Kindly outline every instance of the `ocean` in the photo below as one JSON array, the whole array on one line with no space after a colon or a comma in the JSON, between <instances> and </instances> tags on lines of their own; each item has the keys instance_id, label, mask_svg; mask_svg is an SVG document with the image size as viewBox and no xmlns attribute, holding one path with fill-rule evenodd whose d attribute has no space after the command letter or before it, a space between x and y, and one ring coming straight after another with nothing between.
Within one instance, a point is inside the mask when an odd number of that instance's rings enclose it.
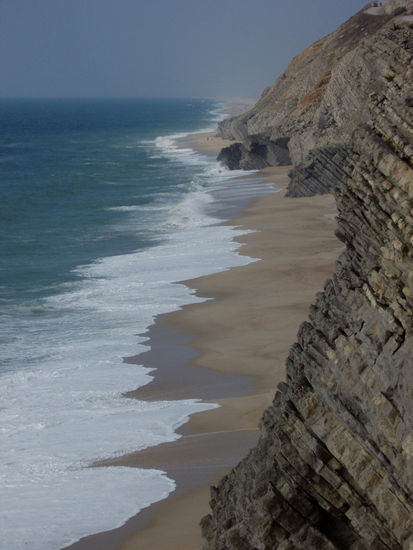
<instances>
[{"instance_id":1,"label":"ocean","mask_svg":"<svg viewBox=\"0 0 413 550\"><path fill-rule=\"evenodd\" d=\"M0 549L57 550L89 534L118 527L141 509L169 495L175 484L164 472L121 467L89 468L89 464L178 438L174 430L185 422L190 414L216 406L194 399L148 402L125 398L122 394L148 383L157 372L122 361L148 349L143 334L156 316L202 300L181 281L254 261L238 254L239 245L232 239L243 232L222 222L248 198L270 191L270 185L223 169L214 158L180 146L180 139L193 133L214 129L223 116L224 106L215 100L184 99L142 100L0 100L1 267L0 272L1 325L0 440Z\"/></svg>"}]
</instances>

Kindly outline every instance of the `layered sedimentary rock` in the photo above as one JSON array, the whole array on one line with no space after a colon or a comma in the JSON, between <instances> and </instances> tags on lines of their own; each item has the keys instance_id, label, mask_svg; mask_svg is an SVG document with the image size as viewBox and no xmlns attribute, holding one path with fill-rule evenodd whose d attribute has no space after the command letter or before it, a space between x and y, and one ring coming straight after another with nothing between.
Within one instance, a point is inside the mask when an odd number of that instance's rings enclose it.
<instances>
[{"instance_id":1,"label":"layered sedimentary rock","mask_svg":"<svg viewBox=\"0 0 413 550\"><path fill-rule=\"evenodd\" d=\"M349 171L348 159L349 147L337 145L310 150L307 160L294 167L290 174L290 181L286 196L291 197L312 196L318 194L323 194L330 193L341 184L342 180L348 175Z\"/></svg>"},{"instance_id":2,"label":"layered sedimentary rock","mask_svg":"<svg viewBox=\"0 0 413 550\"><path fill-rule=\"evenodd\" d=\"M259 149L260 142L268 144L283 138L288 141L289 158L285 157L285 164L290 160L295 165L308 164L310 151L317 148L343 145L358 123L360 113L376 83L375 67L371 67L359 45L366 42L366 38L376 35L382 27L395 17L395 10L400 10L402 2L408 14L413 8L413 1L390 0L381 14L371 15L366 8L362 10L329 35L315 43L293 59L287 69L277 80L274 85L266 89L255 106L244 114L224 121L219 126L219 133L222 137L238 141L237 149L242 150L239 163L233 162L229 166L233 168L259 168L268 164L262 162L256 152L248 158L248 139L254 138L255 150ZM224 149L220 159L225 163L230 152ZM275 164L284 164L281 157Z\"/></svg>"},{"instance_id":3,"label":"layered sedimentary rock","mask_svg":"<svg viewBox=\"0 0 413 550\"><path fill-rule=\"evenodd\" d=\"M413 31L408 18L384 28L379 34L363 43L363 62L369 66L375 92L368 99L344 149L323 147L309 160L316 182L320 171L327 170L337 200L339 215L338 236L346 245L335 273L318 296L291 349L287 362L287 379L279 387L272 404L263 415L258 446L212 490L211 514L202 520L205 550L336 549L413 549L413 146L413 93L412 89Z\"/></svg>"}]
</instances>

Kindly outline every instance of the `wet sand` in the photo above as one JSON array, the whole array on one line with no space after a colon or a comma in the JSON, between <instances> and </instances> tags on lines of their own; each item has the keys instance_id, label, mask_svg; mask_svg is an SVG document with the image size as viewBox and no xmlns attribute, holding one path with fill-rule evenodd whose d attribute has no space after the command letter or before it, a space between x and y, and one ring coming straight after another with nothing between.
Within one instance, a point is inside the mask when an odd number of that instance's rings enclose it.
<instances>
[{"instance_id":1,"label":"wet sand","mask_svg":"<svg viewBox=\"0 0 413 550\"><path fill-rule=\"evenodd\" d=\"M294 342L299 325L306 319L309 306L331 272L341 247L334 234L335 203L331 196L291 199L283 197L288 179L288 166L262 170L263 177L271 180L281 191L254 200L240 217L230 223L256 232L238 237L239 242L245 243L240 252L261 261L185 282L201 296L216 298L205 303L188 305L181 310L160 317L148 333L152 349L144 360L145 365L159 367L154 382L128 395L142 399L171 399L199 397L221 405L217 408L191 416L190 421L180 428L181 439L110 461L111 464L162 469L177 482L177 489L165 500L151 506L127 522L122 528L85 538L70 548L78 550L200 550L202 545L198 521L208 512L209 487L242 458L256 440L258 421L274 395L277 384L284 379L284 366L290 345Z\"/></svg>"}]
</instances>

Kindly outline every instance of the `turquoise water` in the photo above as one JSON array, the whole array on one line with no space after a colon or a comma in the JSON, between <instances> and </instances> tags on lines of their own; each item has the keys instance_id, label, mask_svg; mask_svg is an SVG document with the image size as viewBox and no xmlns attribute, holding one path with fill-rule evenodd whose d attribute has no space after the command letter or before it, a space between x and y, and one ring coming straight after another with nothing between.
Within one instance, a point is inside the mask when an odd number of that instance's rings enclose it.
<instances>
[{"instance_id":1,"label":"turquoise water","mask_svg":"<svg viewBox=\"0 0 413 550\"><path fill-rule=\"evenodd\" d=\"M0 503L0 548L47 550L63 547L85 535L119 526L146 505L166 497L175 485L162 471L125 468L86 468L90 463L178 438L175 431L191 413L216 406L193 400L147 402L124 398L121 394L148 383L153 375L147 368L126 363L122 359L148 349L141 335L159 314L178 309L184 304L200 301L181 281L247 263L251 260L236 253L239 246L231 239L242 232L222 223L222 213L235 203L270 189L253 178L237 180L211 158L179 145L182 137L205 128L214 128L223 108L213 100L177 100L91 101L0 101L1 262L0 473L2 496Z\"/></svg>"},{"instance_id":2,"label":"turquoise water","mask_svg":"<svg viewBox=\"0 0 413 550\"><path fill-rule=\"evenodd\" d=\"M178 166L164 158L152 158L151 151L142 146L142 142L164 134L195 130L211 124L213 102L205 100L73 101L3 101L0 105L1 134L0 138L1 244L1 273L2 299L18 301L41 297L57 290L56 286L77 276L70 271L76 266L100 257L148 247L163 239L157 220L142 211L139 231L126 227L114 231L113 226L124 217L123 211L109 210L117 206L147 206L159 204L159 192L169 195L163 202L176 203L191 185L194 168Z\"/></svg>"}]
</instances>

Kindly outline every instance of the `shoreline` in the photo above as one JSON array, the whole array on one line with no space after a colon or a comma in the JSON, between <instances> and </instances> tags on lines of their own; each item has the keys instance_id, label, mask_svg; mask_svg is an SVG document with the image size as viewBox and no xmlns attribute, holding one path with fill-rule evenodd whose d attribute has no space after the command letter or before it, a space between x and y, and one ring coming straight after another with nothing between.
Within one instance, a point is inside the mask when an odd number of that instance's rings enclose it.
<instances>
[{"instance_id":1,"label":"shoreline","mask_svg":"<svg viewBox=\"0 0 413 550\"><path fill-rule=\"evenodd\" d=\"M200 377L201 372L214 379L205 400L218 403L221 407L192 415L187 423L177 430L183 437L171 443L167 443L99 464L162 469L177 482L177 489L165 499L146 508L120 528L85 538L69 547L74 550L101 549L137 550L152 548L159 550L201 550L199 520L208 511L209 487L242 458L257 439L259 418L274 396L276 385L284 379L284 364L288 351L315 295L333 269L339 246L331 220L335 210L334 199L330 196L286 200L283 191L256 198L247 206L239 217L226 223L255 231L237 238L244 245L238 253L262 260L225 271L183 282L199 295L215 299L199 304L192 304L157 318L152 329L151 346L161 354L169 353L171 348L159 349L159 342L175 342L177 362L182 361L187 364L204 399L206 383ZM154 382L131 393L142 399L163 399L194 398L175 383L173 390L158 369ZM226 143L210 134L198 134L188 138L184 145L209 154ZM288 166L261 170L262 177L275 183L276 187L285 189L288 179ZM227 377L222 398L213 389ZM274 308L278 309L279 315L274 317Z\"/></svg>"}]
</instances>

